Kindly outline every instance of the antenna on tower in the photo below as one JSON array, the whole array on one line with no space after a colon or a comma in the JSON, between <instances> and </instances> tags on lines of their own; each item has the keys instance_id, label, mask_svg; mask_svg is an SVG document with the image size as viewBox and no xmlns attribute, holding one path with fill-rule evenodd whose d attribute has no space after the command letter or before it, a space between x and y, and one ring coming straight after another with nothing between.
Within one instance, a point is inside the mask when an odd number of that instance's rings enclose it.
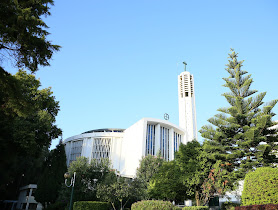
<instances>
[{"instance_id":1,"label":"antenna on tower","mask_svg":"<svg viewBox=\"0 0 278 210\"><path fill-rule=\"evenodd\" d=\"M185 62L182 63L185 65L184 69L186 72L186 67L187 63Z\"/></svg>"}]
</instances>

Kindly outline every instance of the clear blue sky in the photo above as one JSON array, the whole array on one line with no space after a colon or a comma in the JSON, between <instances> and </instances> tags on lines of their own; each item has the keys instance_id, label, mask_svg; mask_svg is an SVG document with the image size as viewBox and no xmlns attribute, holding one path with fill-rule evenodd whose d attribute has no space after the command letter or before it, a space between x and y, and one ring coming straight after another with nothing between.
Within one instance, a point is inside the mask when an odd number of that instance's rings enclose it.
<instances>
[{"instance_id":1,"label":"clear blue sky","mask_svg":"<svg viewBox=\"0 0 278 210\"><path fill-rule=\"evenodd\" d=\"M225 66L230 48L234 48L239 54L239 60L245 60L243 68L249 72L254 80L252 88L266 93L265 102L278 98L277 84L278 72L278 0L260 1L256 0L234 1L223 1L149 0L131 1L83 0L78 2L71 0L56 0L55 5L51 10L52 15L46 18L50 33L49 39L62 46L61 50L55 54L50 67L41 68L37 75L41 80L43 87L51 86L55 96L60 103L61 109L57 118L57 124L63 131L64 139L91 129L104 128L127 128L145 116L161 119L166 111L170 116L170 122L178 124L178 110L177 75L183 70L182 61L186 61L188 70L194 75L195 83L197 120L198 130L207 123L207 119L218 113L217 108L227 106L227 102L221 94L229 90L221 86L225 83L222 78L228 76ZM278 105L273 111L278 114ZM277 115L273 119L278 120ZM53 145L58 143L54 140Z\"/></svg>"}]
</instances>

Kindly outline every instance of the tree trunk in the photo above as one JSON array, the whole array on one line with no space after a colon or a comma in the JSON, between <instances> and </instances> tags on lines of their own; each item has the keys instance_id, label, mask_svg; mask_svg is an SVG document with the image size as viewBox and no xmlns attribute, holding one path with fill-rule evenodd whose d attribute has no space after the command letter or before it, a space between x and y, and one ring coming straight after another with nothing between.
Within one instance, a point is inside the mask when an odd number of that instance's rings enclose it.
<instances>
[{"instance_id":1,"label":"tree trunk","mask_svg":"<svg viewBox=\"0 0 278 210\"><path fill-rule=\"evenodd\" d=\"M199 193L196 189L195 194L196 206L200 206L200 204Z\"/></svg>"},{"instance_id":2,"label":"tree trunk","mask_svg":"<svg viewBox=\"0 0 278 210\"><path fill-rule=\"evenodd\" d=\"M116 210L115 205L114 207L114 202L111 202L113 209Z\"/></svg>"}]
</instances>

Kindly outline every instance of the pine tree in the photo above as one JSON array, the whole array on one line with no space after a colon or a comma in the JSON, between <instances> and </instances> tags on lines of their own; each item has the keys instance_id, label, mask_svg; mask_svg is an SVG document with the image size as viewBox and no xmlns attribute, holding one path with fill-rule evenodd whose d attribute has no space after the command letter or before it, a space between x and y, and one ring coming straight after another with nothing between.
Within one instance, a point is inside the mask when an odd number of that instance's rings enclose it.
<instances>
[{"instance_id":1,"label":"pine tree","mask_svg":"<svg viewBox=\"0 0 278 210\"><path fill-rule=\"evenodd\" d=\"M238 55L232 48L230 53L226 70L230 76L222 79L225 81L224 87L229 88L230 92L223 94L230 106L230 107L217 109L221 112L208 120L212 125L203 126L200 131L203 138L205 138L204 149L210 156L211 161L221 160L223 165L231 172L230 181L244 178L246 172L262 166L270 166L277 162L278 158L274 155L278 148L278 143L277 129L269 129L276 124L271 118L275 115L272 111L278 100L274 100L266 104L263 102L266 92L255 94L258 90L251 90L250 87L253 82L250 74L246 75L248 71L242 70L243 62L237 60Z\"/></svg>"},{"instance_id":2,"label":"pine tree","mask_svg":"<svg viewBox=\"0 0 278 210\"><path fill-rule=\"evenodd\" d=\"M50 15L50 6L54 4L53 0L36 1L30 0L22 0L18 1L12 0L0 0L0 5L0 66L3 61L15 61L16 66L20 68L24 67L28 69L32 72L36 72L40 66L49 66L49 60L51 59L54 52L59 50L60 46L54 45L45 38L49 35L47 24L44 21L46 17ZM4 74L4 66L0 70L0 74Z\"/></svg>"}]
</instances>

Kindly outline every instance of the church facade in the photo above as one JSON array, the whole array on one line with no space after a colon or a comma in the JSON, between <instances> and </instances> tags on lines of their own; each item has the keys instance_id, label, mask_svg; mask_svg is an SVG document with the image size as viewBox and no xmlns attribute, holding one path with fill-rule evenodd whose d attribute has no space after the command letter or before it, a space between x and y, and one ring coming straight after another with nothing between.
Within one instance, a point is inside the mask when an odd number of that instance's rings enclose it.
<instances>
[{"instance_id":1,"label":"church facade","mask_svg":"<svg viewBox=\"0 0 278 210\"><path fill-rule=\"evenodd\" d=\"M103 158L107 158L111 161L113 169L116 169L121 176L133 178L136 174L136 170L142 158L147 155L152 155L156 156L160 152L162 158L168 161L174 160L174 154L178 149L181 143L185 144L190 141L197 138L196 112L195 107L195 95L193 75L186 71L183 71L178 77L179 111L179 126L171 123L167 120L156 119L152 118L143 118L126 129L115 129L113 128L97 129L85 132L68 138L63 141L65 147L68 165L78 157L81 156L87 157L89 160L94 159L99 160Z\"/></svg>"}]
</instances>

